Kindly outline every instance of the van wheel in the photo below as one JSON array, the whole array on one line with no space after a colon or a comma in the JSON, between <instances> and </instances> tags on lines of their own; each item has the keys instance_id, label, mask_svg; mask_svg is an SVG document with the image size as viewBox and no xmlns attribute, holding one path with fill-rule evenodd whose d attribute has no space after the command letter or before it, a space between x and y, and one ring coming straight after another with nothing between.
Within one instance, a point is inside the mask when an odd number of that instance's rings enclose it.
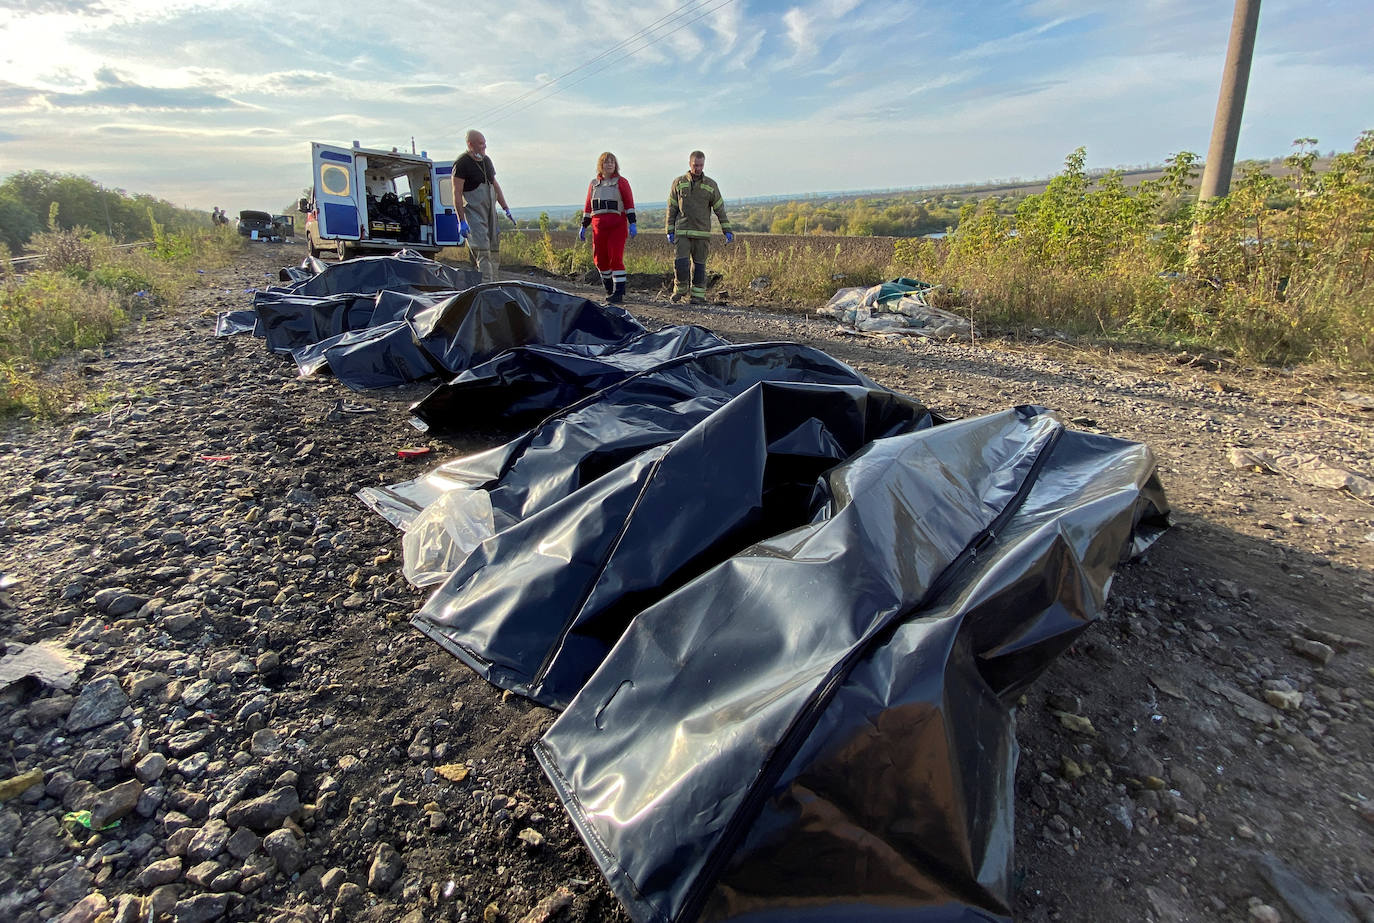
<instances>
[{"instance_id":1,"label":"van wheel","mask_svg":"<svg viewBox=\"0 0 1374 923\"><path fill-rule=\"evenodd\" d=\"M318 258L321 251L312 235L307 232L307 244L309 257Z\"/></svg>"},{"instance_id":2,"label":"van wheel","mask_svg":"<svg viewBox=\"0 0 1374 923\"><path fill-rule=\"evenodd\" d=\"M337 259L341 262L349 259L351 255L349 246L347 241L339 240L337 243Z\"/></svg>"}]
</instances>

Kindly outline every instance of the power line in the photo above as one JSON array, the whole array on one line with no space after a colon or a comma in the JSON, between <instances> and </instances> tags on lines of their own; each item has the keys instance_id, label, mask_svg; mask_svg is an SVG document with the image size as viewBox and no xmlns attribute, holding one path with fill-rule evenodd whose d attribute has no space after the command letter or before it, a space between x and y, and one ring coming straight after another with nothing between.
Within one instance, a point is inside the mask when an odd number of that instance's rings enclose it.
<instances>
[{"instance_id":1,"label":"power line","mask_svg":"<svg viewBox=\"0 0 1374 923\"><path fill-rule=\"evenodd\" d=\"M707 6L715 0L694 0L661 17L629 37L554 79L488 110L469 123L474 124L481 121L487 124L498 123L583 82L619 63L619 58L610 61L564 86L557 86L560 81L637 42L644 42L626 51L625 57L632 56L736 1L724 0L713 6ZM671 24L678 18L698 14L679 23L674 28L654 36L655 30ZM517 108L510 107L539 93L545 93Z\"/></svg>"}]
</instances>

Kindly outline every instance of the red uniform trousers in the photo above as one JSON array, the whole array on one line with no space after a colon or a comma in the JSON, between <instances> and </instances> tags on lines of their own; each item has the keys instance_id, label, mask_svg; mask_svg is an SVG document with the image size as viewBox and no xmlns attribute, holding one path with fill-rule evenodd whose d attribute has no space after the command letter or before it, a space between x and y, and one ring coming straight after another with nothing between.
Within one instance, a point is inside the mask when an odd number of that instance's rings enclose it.
<instances>
[{"instance_id":1,"label":"red uniform trousers","mask_svg":"<svg viewBox=\"0 0 1374 923\"><path fill-rule=\"evenodd\" d=\"M623 275L625 269L624 253L628 237L628 222L623 214L607 213L592 216L591 225L593 236L593 254L595 267L604 275L617 271Z\"/></svg>"}]
</instances>

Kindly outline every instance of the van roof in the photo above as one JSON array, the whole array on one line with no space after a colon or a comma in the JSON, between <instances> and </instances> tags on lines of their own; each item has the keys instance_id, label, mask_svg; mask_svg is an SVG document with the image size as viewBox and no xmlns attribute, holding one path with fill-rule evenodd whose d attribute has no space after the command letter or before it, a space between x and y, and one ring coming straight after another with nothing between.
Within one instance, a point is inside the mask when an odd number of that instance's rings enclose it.
<instances>
[{"instance_id":1,"label":"van roof","mask_svg":"<svg viewBox=\"0 0 1374 923\"><path fill-rule=\"evenodd\" d=\"M421 163L432 163L432 158L418 154L413 154L409 152L378 149L372 149L360 147L355 147L350 150L356 154L363 154L372 157L386 157Z\"/></svg>"}]
</instances>

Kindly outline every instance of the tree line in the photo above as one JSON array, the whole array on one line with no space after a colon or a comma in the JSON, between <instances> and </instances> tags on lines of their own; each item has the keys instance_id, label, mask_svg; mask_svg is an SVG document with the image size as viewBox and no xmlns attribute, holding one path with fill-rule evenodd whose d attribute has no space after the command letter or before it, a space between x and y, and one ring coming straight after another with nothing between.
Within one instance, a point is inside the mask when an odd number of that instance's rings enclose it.
<instances>
[{"instance_id":1,"label":"tree line","mask_svg":"<svg viewBox=\"0 0 1374 923\"><path fill-rule=\"evenodd\" d=\"M212 227L209 213L183 208L148 194L132 194L122 189L109 189L84 176L38 170L16 172L0 182L0 242L12 253L21 252L35 234L49 230L64 230L80 227L88 228L121 242L151 239L155 224L175 232Z\"/></svg>"}]
</instances>

